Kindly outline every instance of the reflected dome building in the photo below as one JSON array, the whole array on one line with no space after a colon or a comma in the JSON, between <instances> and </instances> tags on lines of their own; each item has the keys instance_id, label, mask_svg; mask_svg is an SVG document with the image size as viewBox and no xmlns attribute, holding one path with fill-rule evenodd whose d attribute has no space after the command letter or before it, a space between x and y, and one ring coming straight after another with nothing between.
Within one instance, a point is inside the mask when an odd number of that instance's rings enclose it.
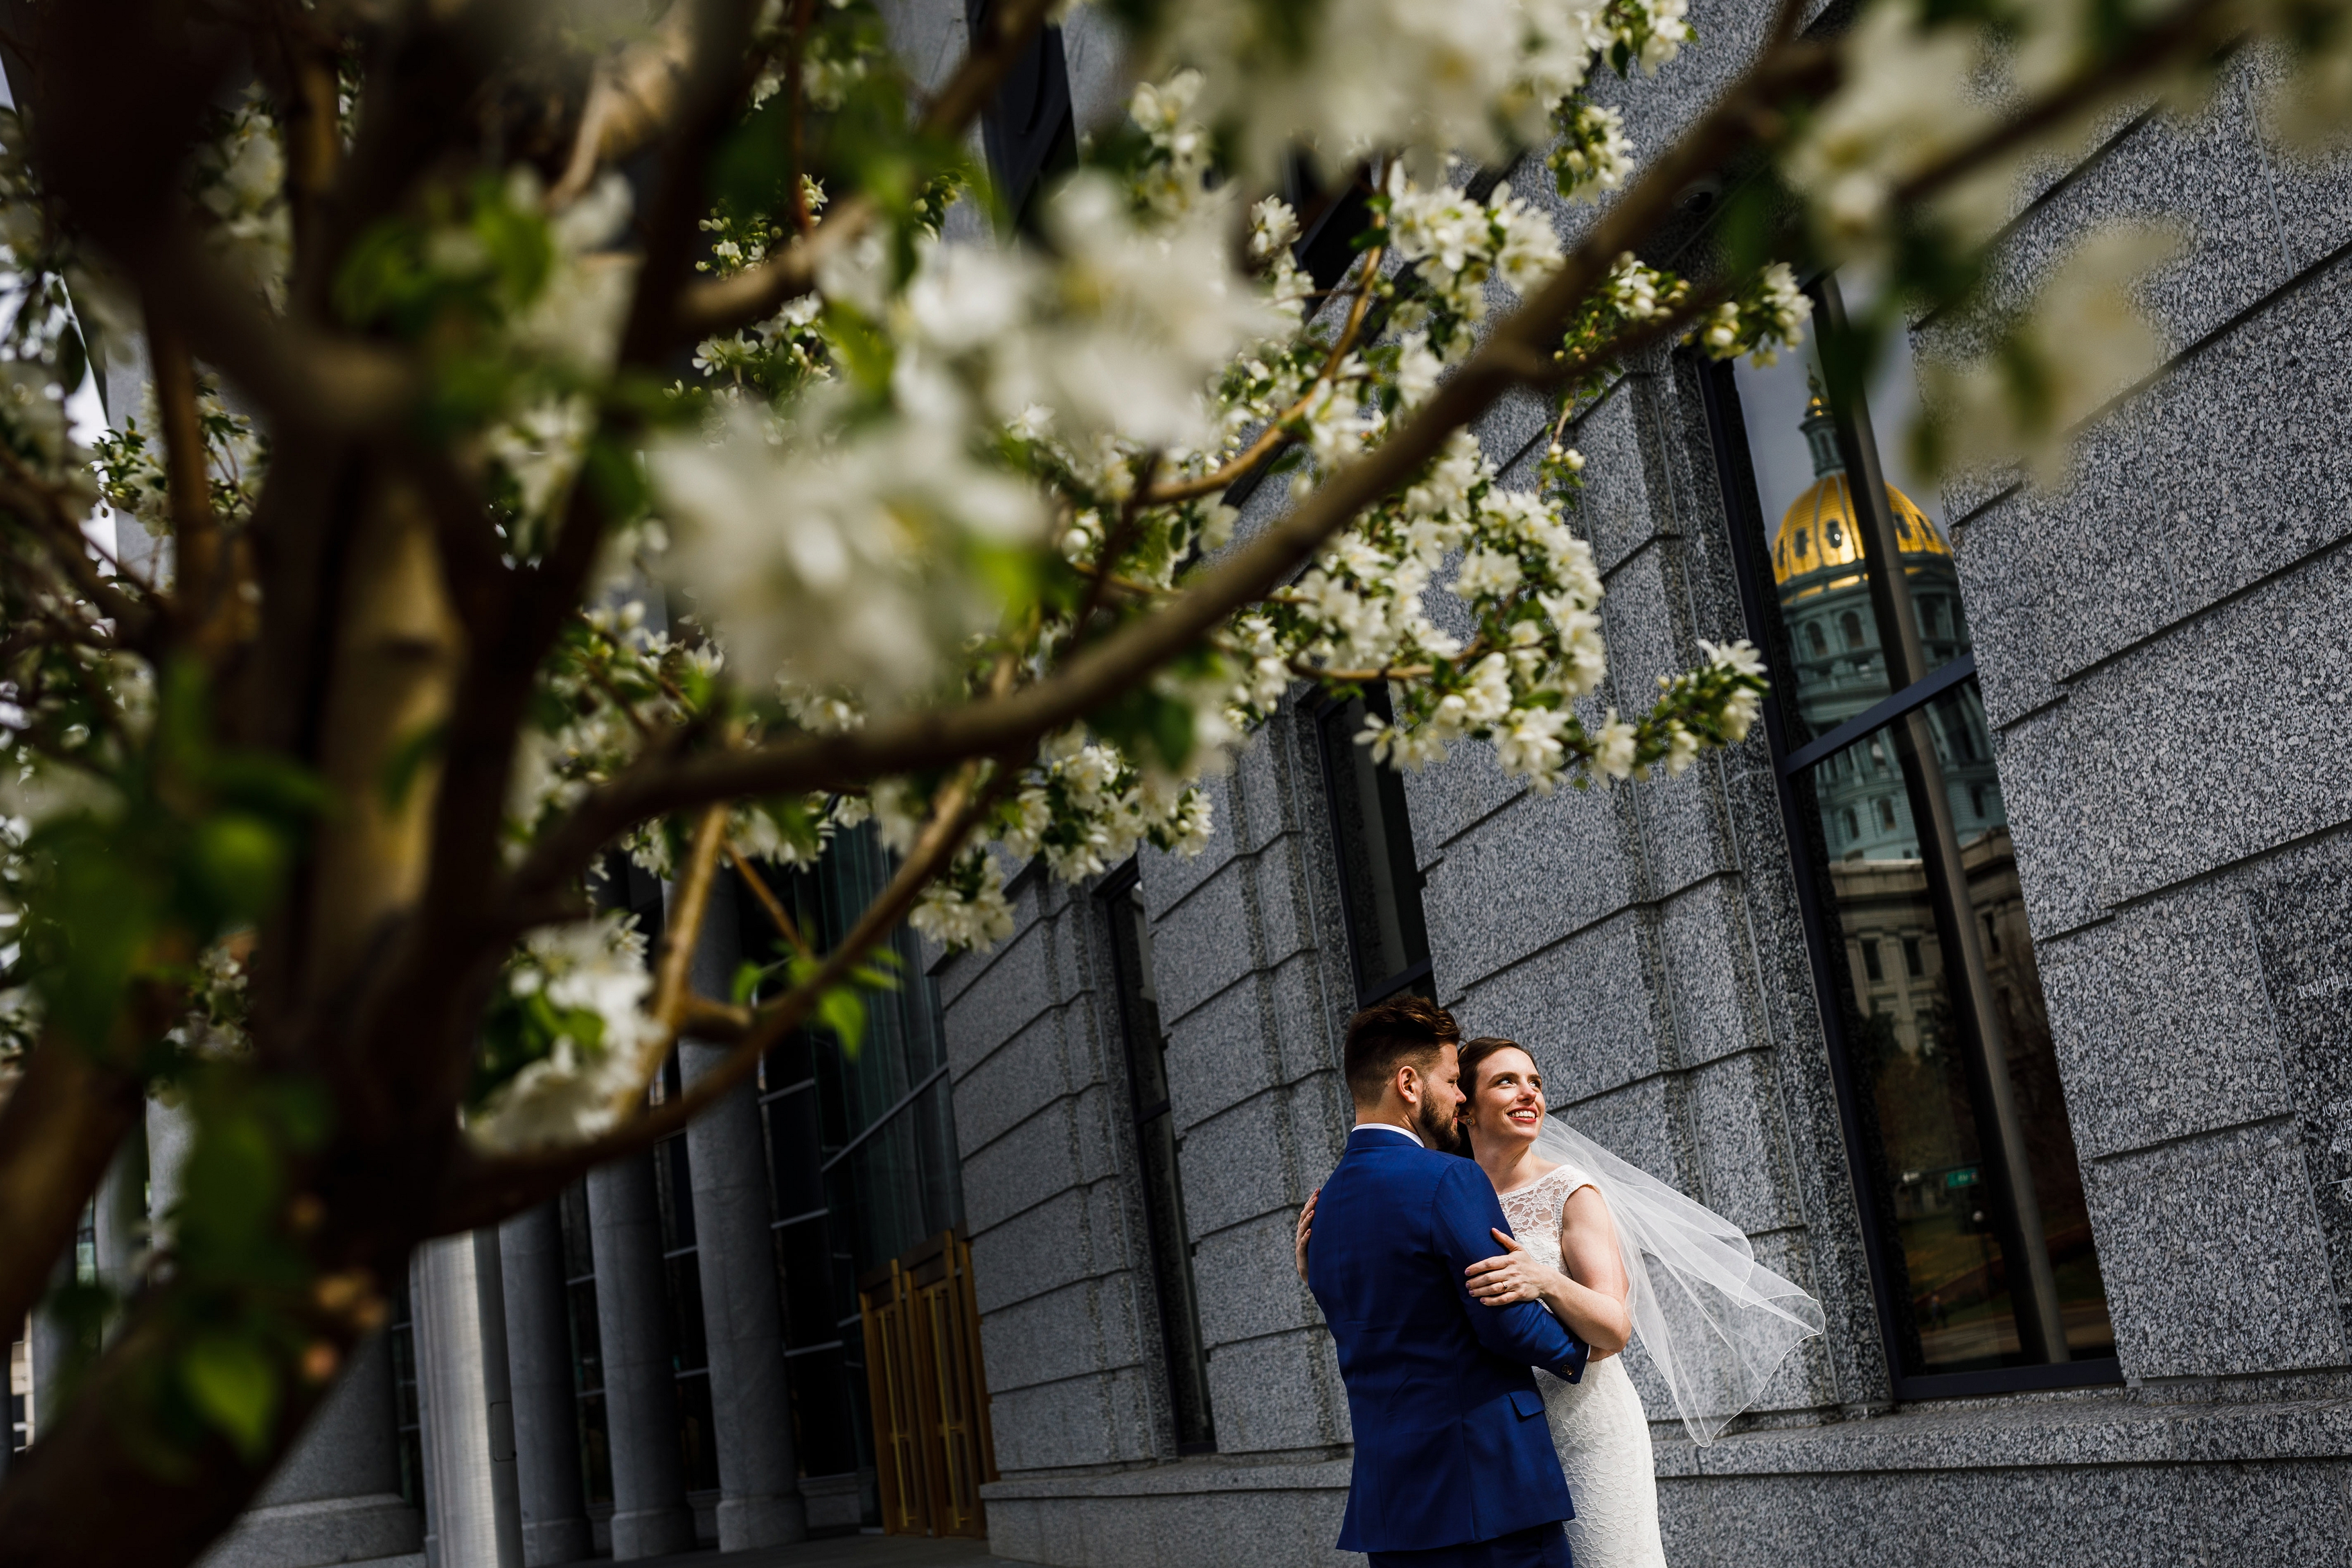
<instances>
[{"instance_id":1,"label":"reflected dome building","mask_svg":"<svg viewBox=\"0 0 2352 1568\"><path fill-rule=\"evenodd\" d=\"M1797 680L1795 709L1804 742L1827 735L1887 696L1890 689L1865 571L1864 538L1829 404L1816 383L1801 425L1812 458L1815 479L1787 506L1771 542L1770 559ZM1840 753L1818 779L1820 804L1833 858L1913 859L1919 853L1899 764L1882 742ZM1939 667L1969 650L1953 553L1935 520L1891 483L1886 489L1929 668ZM1958 831L1964 843L2003 821L1989 737L1974 707L1938 702L1929 713Z\"/></svg>"}]
</instances>

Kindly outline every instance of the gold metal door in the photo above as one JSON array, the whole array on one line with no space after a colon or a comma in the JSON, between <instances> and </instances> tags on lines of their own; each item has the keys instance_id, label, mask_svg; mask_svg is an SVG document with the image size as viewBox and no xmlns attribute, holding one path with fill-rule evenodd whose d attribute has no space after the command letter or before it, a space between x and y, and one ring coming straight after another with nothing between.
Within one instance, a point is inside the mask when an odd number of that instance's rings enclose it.
<instances>
[{"instance_id":1,"label":"gold metal door","mask_svg":"<svg viewBox=\"0 0 2352 1568\"><path fill-rule=\"evenodd\" d=\"M860 1294L885 1533L978 1537L986 1533L980 1486L996 1478L968 1243L950 1229L860 1280Z\"/></svg>"}]
</instances>

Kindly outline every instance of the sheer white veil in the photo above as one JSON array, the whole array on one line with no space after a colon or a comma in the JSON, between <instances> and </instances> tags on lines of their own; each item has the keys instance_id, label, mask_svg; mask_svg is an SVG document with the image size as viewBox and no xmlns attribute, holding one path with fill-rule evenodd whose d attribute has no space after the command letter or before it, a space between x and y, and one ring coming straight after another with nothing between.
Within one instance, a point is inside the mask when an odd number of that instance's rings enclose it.
<instances>
[{"instance_id":1,"label":"sheer white veil","mask_svg":"<svg viewBox=\"0 0 2352 1568\"><path fill-rule=\"evenodd\" d=\"M1750 1241L1738 1227L1619 1157L1548 1113L1535 1145L1539 1155L1586 1174L1601 1195L1612 1218L1630 1281L1628 1304L1635 1336L1672 1395L1685 1426L1697 1444L1710 1445L1730 1421L1757 1400L1775 1371L1800 1341L1824 1332L1821 1304L1798 1285L1755 1260Z\"/></svg>"}]
</instances>

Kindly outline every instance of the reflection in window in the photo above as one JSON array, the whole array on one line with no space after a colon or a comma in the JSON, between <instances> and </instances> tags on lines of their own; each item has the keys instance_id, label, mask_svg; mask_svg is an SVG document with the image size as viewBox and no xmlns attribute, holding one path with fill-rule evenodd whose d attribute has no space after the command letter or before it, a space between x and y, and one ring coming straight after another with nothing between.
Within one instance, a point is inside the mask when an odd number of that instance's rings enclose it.
<instances>
[{"instance_id":1,"label":"reflection in window","mask_svg":"<svg viewBox=\"0 0 2352 1568\"><path fill-rule=\"evenodd\" d=\"M1885 697L1890 691L1864 570L1865 549L1832 413L1818 382L1794 356L1766 371L1743 365L1739 373L1741 406L1759 492L1768 519L1775 519L1769 554L1777 595L1796 644L1811 650L1795 666L1797 741L1814 739ZM1927 638L1930 671L1966 648L1939 634L1942 601L1958 599L1958 583L1950 551L1936 521L1897 483L1887 494L1906 569ZM1839 656L1831 656L1824 627L1836 628Z\"/></svg>"},{"instance_id":2,"label":"reflection in window","mask_svg":"<svg viewBox=\"0 0 2352 1568\"><path fill-rule=\"evenodd\" d=\"M1801 823L1820 836L1822 895L1814 907L1827 969L1845 996L1839 1032L1853 1082L1858 1162L1866 1179L1899 1378L2112 1357L2114 1343L1980 695L1969 671L1936 673L1971 653L1956 569L1939 521L1912 497L1934 495L1890 465L1884 490L1858 497L1844 455L1881 461L1865 426L1843 428L1806 354L1763 371L1743 365L1727 376L1752 476L1764 534L1757 604L1780 620L1776 703ZM1874 414L1907 418L1910 364L1904 355L1870 394ZM1900 579L1876 581L1871 539L1889 540Z\"/></svg>"},{"instance_id":3,"label":"reflection in window","mask_svg":"<svg viewBox=\"0 0 2352 1568\"><path fill-rule=\"evenodd\" d=\"M1406 811L1402 781L1393 770L1375 764L1368 747L1355 744L1370 714L1388 715L1386 694L1327 705L1317 718L1339 874L1339 880L1361 1007L1407 988L1428 991L1431 968L1421 901L1421 883Z\"/></svg>"},{"instance_id":4,"label":"reflection in window","mask_svg":"<svg viewBox=\"0 0 2352 1568\"><path fill-rule=\"evenodd\" d=\"M1180 1149L1173 1119L1146 910L1131 864L1123 874L1115 873L1103 892L1128 1068L1171 1416L1179 1451L1207 1451L1214 1448L1214 1434L1179 1161Z\"/></svg>"},{"instance_id":5,"label":"reflection in window","mask_svg":"<svg viewBox=\"0 0 2352 1568\"><path fill-rule=\"evenodd\" d=\"M1916 1371L1942 1372L2020 1364L2023 1351L1966 1056L1928 880L1906 802L1886 801L1898 827L1828 865L1832 908L1857 977L1849 1040L1874 1126L1916 1338ZM1959 848L1971 923L1982 935L1982 963L2008 1065L2068 1348L2074 1357L2112 1354L2113 1341L2017 878L2015 860L2005 822L1966 833ZM1811 768L1811 789L1818 800L1838 789L1835 757ZM1898 747L1892 727L1848 750ZM1881 957L1888 945L1900 947L1899 972ZM1961 687L1962 701L1976 705L1973 685Z\"/></svg>"}]
</instances>

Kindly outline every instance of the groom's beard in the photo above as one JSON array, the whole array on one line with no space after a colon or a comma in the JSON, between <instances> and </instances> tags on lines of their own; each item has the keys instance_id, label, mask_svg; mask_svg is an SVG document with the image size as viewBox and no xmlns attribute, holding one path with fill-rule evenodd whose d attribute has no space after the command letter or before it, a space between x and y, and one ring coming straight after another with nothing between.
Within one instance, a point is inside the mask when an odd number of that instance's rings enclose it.
<instances>
[{"instance_id":1,"label":"groom's beard","mask_svg":"<svg viewBox=\"0 0 2352 1568\"><path fill-rule=\"evenodd\" d=\"M1427 1146L1441 1153L1463 1154L1467 1152L1466 1144L1456 1115L1440 1112L1433 1103L1424 1099L1415 1109L1413 1119L1414 1129Z\"/></svg>"}]
</instances>

